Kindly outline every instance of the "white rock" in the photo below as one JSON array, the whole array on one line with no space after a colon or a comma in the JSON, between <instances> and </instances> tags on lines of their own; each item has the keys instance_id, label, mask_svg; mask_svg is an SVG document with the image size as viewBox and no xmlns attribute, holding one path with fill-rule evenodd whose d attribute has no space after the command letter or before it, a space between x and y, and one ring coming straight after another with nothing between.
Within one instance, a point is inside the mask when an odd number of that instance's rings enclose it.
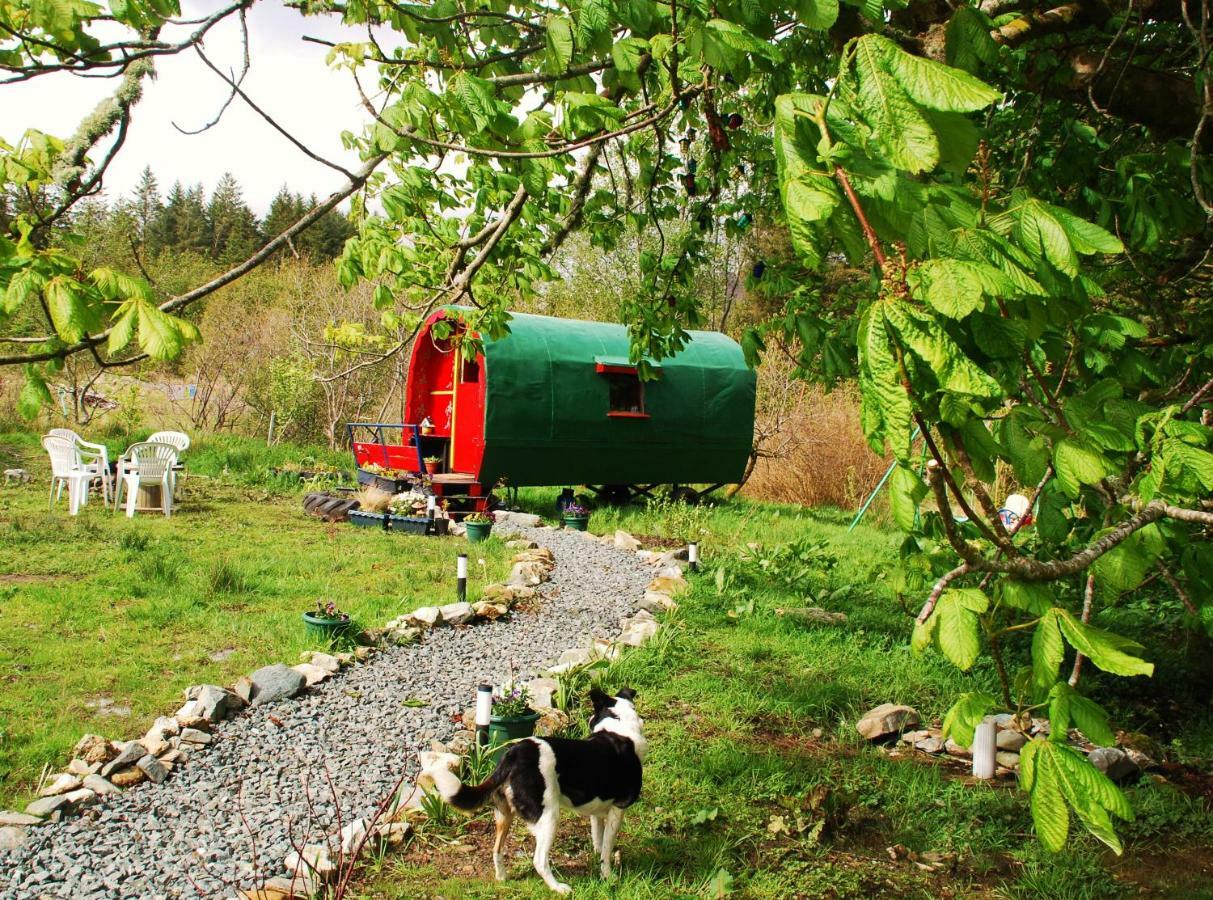
<instances>
[{"instance_id":1,"label":"white rock","mask_svg":"<svg viewBox=\"0 0 1213 900\"><path fill-rule=\"evenodd\" d=\"M549 707L553 706L553 696L559 688L559 682L552 678L536 678L524 683L531 696L533 706Z\"/></svg>"},{"instance_id":2,"label":"white rock","mask_svg":"<svg viewBox=\"0 0 1213 900\"><path fill-rule=\"evenodd\" d=\"M342 666L341 660L337 657L333 655L320 652L312 652L309 662L313 665L326 670L330 673L335 673L339 671Z\"/></svg>"},{"instance_id":3,"label":"white rock","mask_svg":"<svg viewBox=\"0 0 1213 900\"><path fill-rule=\"evenodd\" d=\"M320 683L331 677L331 673L326 669L310 663L301 663L291 667L295 671L304 676L307 686L310 687Z\"/></svg>"},{"instance_id":4,"label":"white rock","mask_svg":"<svg viewBox=\"0 0 1213 900\"><path fill-rule=\"evenodd\" d=\"M925 753L934 754L941 752L944 748L944 743L938 737L929 737L914 744L917 749Z\"/></svg>"},{"instance_id":5,"label":"white rock","mask_svg":"<svg viewBox=\"0 0 1213 900\"><path fill-rule=\"evenodd\" d=\"M637 605L642 609L654 613L668 612L678 608L678 604L669 596L665 594L650 591L646 591L643 597Z\"/></svg>"},{"instance_id":6,"label":"white rock","mask_svg":"<svg viewBox=\"0 0 1213 900\"><path fill-rule=\"evenodd\" d=\"M593 658L593 652L588 648L572 648L563 652L558 659L558 664L569 664L573 666L584 664L590 662Z\"/></svg>"},{"instance_id":7,"label":"white rock","mask_svg":"<svg viewBox=\"0 0 1213 900\"><path fill-rule=\"evenodd\" d=\"M152 782L156 784L162 783L167 776L168 770L162 762L155 756L148 754L137 761L136 765L147 777Z\"/></svg>"},{"instance_id":8,"label":"white rock","mask_svg":"<svg viewBox=\"0 0 1213 900\"><path fill-rule=\"evenodd\" d=\"M441 614L439 608L431 606L416 609L410 613L406 614L405 621L410 625L414 627L429 628L435 627L441 620Z\"/></svg>"},{"instance_id":9,"label":"white rock","mask_svg":"<svg viewBox=\"0 0 1213 900\"><path fill-rule=\"evenodd\" d=\"M1000 750L1014 753L1018 753L1027 742L1027 737L1020 732L1008 729L997 731L996 740L996 748Z\"/></svg>"},{"instance_id":10,"label":"white rock","mask_svg":"<svg viewBox=\"0 0 1213 900\"><path fill-rule=\"evenodd\" d=\"M38 825L43 823L42 819L36 816L9 810L0 811L0 826L17 826Z\"/></svg>"},{"instance_id":11,"label":"white rock","mask_svg":"<svg viewBox=\"0 0 1213 900\"><path fill-rule=\"evenodd\" d=\"M661 577L670 578L676 580L685 580L683 573L683 569L677 565L662 566L656 570L656 577Z\"/></svg>"},{"instance_id":12,"label":"white rock","mask_svg":"<svg viewBox=\"0 0 1213 900\"><path fill-rule=\"evenodd\" d=\"M64 795L65 798L72 807L78 808L89 804L96 800L97 796L95 792L87 788L81 787Z\"/></svg>"},{"instance_id":13,"label":"white rock","mask_svg":"<svg viewBox=\"0 0 1213 900\"><path fill-rule=\"evenodd\" d=\"M878 740L918 724L920 720L918 712L912 707L897 704L885 703L870 710L860 719L856 726L860 734L869 740Z\"/></svg>"},{"instance_id":14,"label":"white rock","mask_svg":"<svg viewBox=\"0 0 1213 900\"><path fill-rule=\"evenodd\" d=\"M92 767L82 759L74 758L69 763L67 767L67 772L81 778L91 773Z\"/></svg>"},{"instance_id":15,"label":"white rock","mask_svg":"<svg viewBox=\"0 0 1213 900\"><path fill-rule=\"evenodd\" d=\"M614 535L613 540L614 546L618 549L627 552L635 552L640 550L642 546L641 542L626 531L621 530L617 530Z\"/></svg>"},{"instance_id":16,"label":"white rock","mask_svg":"<svg viewBox=\"0 0 1213 900\"><path fill-rule=\"evenodd\" d=\"M83 779L83 786L92 791L99 796L122 793L120 789L98 774L90 774Z\"/></svg>"},{"instance_id":17,"label":"white rock","mask_svg":"<svg viewBox=\"0 0 1213 900\"><path fill-rule=\"evenodd\" d=\"M439 610L442 621L452 625L462 625L467 624L475 618L475 612L471 604L467 602L458 602L442 606Z\"/></svg>"},{"instance_id":18,"label":"white rock","mask_svg":"<svg viewBox=\"0 0 1213 900\"><path fill-rule=\"evenodd\" d=\"M493 512L495 525L511 525L530 528L539 526L542 522L542 518L538 515L519 512L500 510Z\"/></svg>"},{"instance_id":19,"label":"white rock","mask_svg":"<svg viewBox=\"0 0 1213 900\"><path fill-rule=\"evenodd\" d=\"M293 851L287 855L284 861L284 866L289 874L313 874L321 879L326 879L336 871L336 867L330 856L328 847L321 845L306 845L301 853Z\"/></svg>"},{"instance_id":20,"label":"white rock","mask_svg":"<svg viewBox=\"0 0 1213 900\"><path fill-rule=\"evenodd\" d=\"M630 646L638 647L657 633L659 626L655 620L633 620L624 632L618 639L619 643Z\"/></svg>"},{"instance_id":21,"label":"white rock","mask_svg":"<svg viewBox=\"0 0 1213 900\"><path fill-rule=\"evenodd\" d=\"M360 818L345 825L340 832L340 847L343 855L348 856L359 846L368 833L368 824L366 819Z\"/></svg>"},{"instance_id":22,"label":"white rock","mask_svg":"<svg viewBox=\"0 0 1213 900\"><path fill-rule=\"evenodd\" d=\"M1018 753L1003 751L998 751L996 755L997 764L1010 769L1018 766L1020 757Z\"/></svg>"},{"instance_id":23,"label":"white rock","mask_svg":"<svg viewBox=\"0 0 1213 900\"><path fill-rule=\"evenodd\" d=\"M26 808L26 813L33 816L44 818L65 807L69 806L69 802L64 794L41 798L30 803Z\"/></svg>"},{"instance_id":24,"label":"white rock","mask_svg":"<svg viewBox=\"0 0 1213 900\"><path fill-rule=\"evenodd\" d=\"M25 828L18 826L0 826L0 850L15 850L21 847L25 842L27 837Z\"/></svg>"},{"instance_id":25,"label":"white rock","mask_svg":"<svg viewBox=\"0 0 1213 900\"><path fill-rule=\"evenodd\" d=\"M80 788L82 783L80 777L67 773L58 774L50 783L44 785L39 792L39 796L48 797L63 794Z\"/></svg>"}]
</instances>

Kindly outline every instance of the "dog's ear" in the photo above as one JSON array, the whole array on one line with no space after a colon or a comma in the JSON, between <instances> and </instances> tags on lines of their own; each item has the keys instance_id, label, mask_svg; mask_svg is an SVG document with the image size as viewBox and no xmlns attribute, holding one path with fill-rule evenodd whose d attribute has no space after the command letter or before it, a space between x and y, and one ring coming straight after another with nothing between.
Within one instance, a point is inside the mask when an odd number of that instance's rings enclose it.
<instances>
[{"instance_id":1,"label":"dog's ear","mask_svg":"<svg viewBox=\"0 0 1213 900\"><path fill-rule=\"evenodd\" d=\"M630 688L626 687L619 690L616 695L620 699L631 701L635 698L636 692Z\"/></svg>"},{"instance_id":2,"label":"dog's ear","mask_svg":"<svg viewBox=\"0 0 1213 900\"><path fill-rule=\"evenodd\" d=\"M592 687L589 694L595 713L605 708L609 708L613 703L615 698L607 694L597 687Z\"/></svg>"}]
</instances>

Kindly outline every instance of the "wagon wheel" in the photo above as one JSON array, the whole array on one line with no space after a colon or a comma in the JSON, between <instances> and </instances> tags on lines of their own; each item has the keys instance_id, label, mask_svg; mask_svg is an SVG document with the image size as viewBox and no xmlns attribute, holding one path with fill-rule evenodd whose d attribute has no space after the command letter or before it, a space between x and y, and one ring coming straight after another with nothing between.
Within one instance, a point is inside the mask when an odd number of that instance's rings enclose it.
<instances>
[{"instance_id":1,"label":"wagon wheel","mask_svg":"<svg viewBox=\"0 0 1213 900\"><path fill-rule=\"evenodd\" d=\"M670 501L677 503L683 503L689 506L697 506L700 500L700 494L695 490L687 486L675 485L670 492Z\"/></svg>"},{"instance_id":2,"label":"wagon wheel","mask_svg":"<svg viewBox=\"0 0 1213 900\"><path fill-rule=\"evenodd\" d=\"M633 497L632 491L627 485L619 484L612 484L610 485L605 485L596 491L600 501L608 505L625 505L631 501Z\"/></svg>"}]
</instances>

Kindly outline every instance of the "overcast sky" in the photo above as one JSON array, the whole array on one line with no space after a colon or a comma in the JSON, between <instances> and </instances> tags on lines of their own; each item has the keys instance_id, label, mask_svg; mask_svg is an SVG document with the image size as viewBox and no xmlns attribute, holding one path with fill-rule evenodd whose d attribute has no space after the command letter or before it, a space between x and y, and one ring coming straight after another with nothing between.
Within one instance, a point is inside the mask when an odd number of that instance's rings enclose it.
<instances>
[{"instance_id":1,"label":"overcast sky","mask_svg":"<svg viewBox=\"0 0 1213 900\"><path fill-rule=\"evenodd\" d=\"M215 128L195 136L182 135L171 124L194 130L213 118L227 96L228 87L189 50L179 56L158 58L156 81L146 85L144 97L135 110L126 144L106 175L105 196L110 199L130 192L145 165L151 165L165 194L174 181L203 184L209 194L222 173L232 171L243 188L246 201L261 216L284 183L297 193L325 196L345 180L341 174L307 158L237 98ZM301 41L303 34L334 40L364 40L364 32L345 29L332 17L308 17L269 0L255 5L249 16L251 68L243 86L250 96L279 123L319 155L355 169L358 156L342 149L339 135L344 129L360 133L366 120L348 71L331 70L325 63L328 47ZM12 144L29 127L67 138L98 101L113 91L116 81L49 74L29 82L0 87L0 136ZM220 69L240 68L239 26L234 18L209 31L204 50ZM183 15L192 19L221 7L219 0L183 0ZM365 70L364 83L370 88L373 70Z\"/></svg>"}]
</instances>

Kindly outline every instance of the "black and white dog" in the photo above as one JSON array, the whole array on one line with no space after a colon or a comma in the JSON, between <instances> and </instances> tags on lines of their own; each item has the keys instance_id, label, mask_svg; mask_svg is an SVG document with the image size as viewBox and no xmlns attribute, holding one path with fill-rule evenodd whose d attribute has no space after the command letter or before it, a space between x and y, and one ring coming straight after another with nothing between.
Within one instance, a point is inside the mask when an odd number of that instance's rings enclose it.
<instances>
[{"instance_id":1,"label":"black and white dog","mask_svg":"<svg viewBox=\"0 0 1213 900\"><path fill-rule=\"evenodd\" d=\"M624 688L613 697L595 688L590 695L594 710L590 722L591 738L584 740L553 738L526 738L510 746L501 757L492 775L479 786L463 785L452 770L459 760L454 754L421 753L423 780L431 781L445 801L462 810L474 810L491 801L495 808L494 868L498 881L506 880L505 847L514 814L521 817L535 838L534 867L549 887L561 895L572 890L553 876L549 859L562 806L589 817L594 851L600 855L602 877L609 879L615 840L625 809L639 798L642 781L642 763L647 751L642 722L633 705L634 691Z\"/></svg>"}]
</instances>

